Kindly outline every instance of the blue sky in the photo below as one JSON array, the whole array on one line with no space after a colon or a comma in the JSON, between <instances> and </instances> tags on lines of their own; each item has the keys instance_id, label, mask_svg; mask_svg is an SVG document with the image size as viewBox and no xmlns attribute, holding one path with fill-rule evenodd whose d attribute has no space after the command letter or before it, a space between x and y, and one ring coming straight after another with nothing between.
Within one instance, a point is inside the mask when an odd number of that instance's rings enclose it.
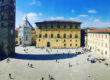
<instances>
[{"instance_id":1,"label":"blue sky","mask_svg":"<svg viewBox=\"0 0 110 80\"><path fill-rule=\"evenodd\" d=\"M82 26L81 26L82 28L89 27L102 28L106 27L110 27L110 0L24 0L26 1L22 0L16 0L16 27L19 27L23 22L24 17L27 16L31 24L35 27L35 25L34 23L39 21L50 20L67 20L80 21L82 22Z\"/></svg>"}]
</instances>

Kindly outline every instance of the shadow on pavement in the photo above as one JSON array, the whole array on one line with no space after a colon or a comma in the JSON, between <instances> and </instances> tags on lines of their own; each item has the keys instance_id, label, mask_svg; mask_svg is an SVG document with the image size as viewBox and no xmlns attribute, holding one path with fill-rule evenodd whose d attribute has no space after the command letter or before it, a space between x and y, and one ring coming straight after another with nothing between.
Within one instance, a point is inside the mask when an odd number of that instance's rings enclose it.
<instances>
[{"instance_id":1,"label":"shadow on pavement","mask_svg":"<svg viewBox=\"0 0 110 80\"><path fill-rule=\"evenodd\" d=\"M0 57L0 61L2 61L6 59L6 57Z\"/></svg>"},{"instance_id":2,"label":"shadow on pavement","mask_svg":"<svg viewBox=\"0 0 110 80\"><path fill-rule=\"evenodd\" d=\"M51 60L62 59L66 59L75 57L79 54L35 54L37 55L31 54L19 54L15 53L17 54L11 58L13 58L17 59L30 60Z\"/></svg>"}]
</instances>

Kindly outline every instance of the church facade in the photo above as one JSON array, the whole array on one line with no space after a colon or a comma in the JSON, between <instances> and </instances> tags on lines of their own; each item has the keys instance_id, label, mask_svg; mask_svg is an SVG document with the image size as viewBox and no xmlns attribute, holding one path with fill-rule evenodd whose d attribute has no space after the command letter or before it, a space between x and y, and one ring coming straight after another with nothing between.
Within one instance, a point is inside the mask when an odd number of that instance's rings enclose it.
<instances>
[{"instance_id":1,"label":"church facade","mask_svg":"<svg viewBox=\"0 0 110 80\"><path fill-rule=\"evenodd\" d=\"M7 57L12 55L15 54L15 33L14 35L15 31L15 0L0 0L0 56L7 56Z\"/></svg>"},{"instance_id":2,"label":"church facade","mask_svg":"<svg viewBox=\"0 0 110 80\"><path fill-rule=\"evenodd\" d=\"M30 23L29 22L27 18L28 17L26 17L23 24L19 27L18 34L18 45L23 46L30 46L32 41L31 40L31 30L35 30L34 29Z\"/></svg>"}]
</instances>

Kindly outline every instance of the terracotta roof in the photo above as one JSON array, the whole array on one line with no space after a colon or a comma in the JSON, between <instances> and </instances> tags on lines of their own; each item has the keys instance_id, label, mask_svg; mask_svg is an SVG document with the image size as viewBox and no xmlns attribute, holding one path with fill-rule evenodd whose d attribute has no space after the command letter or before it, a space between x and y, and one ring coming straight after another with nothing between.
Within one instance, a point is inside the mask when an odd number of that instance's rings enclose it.
<instances>
[{"instance_id":1,"label":"terracotta roof","mask_svg":"<svg viewBox=\"0 0 110 80\"><path fill-rule=\"evenodd\" d=\"M15 31L18 31L19 28L16 28Z\"/></svg>"},{"instance_id":2,"label":"terracotta roof","mask_svg":"<svg viewBox=\"0 0 110 80\"><path fill-rule=\"evenodd\" d=\"M60 20L55 20L53 21L47 21L37 22L34 24L45 23L77 23L81 24L81 22L76 21L72 21Z\"/></svg>"},{"instance_id":3,"label":"terracotta roof","mask_svg":"<svg viewBox=\"0 0 110 80\"><path fill-rule=\"evenodd\" d=\"M87 28L90 30L95 30L97 28Z\"/></svg>"},{"instance_id":4,"label":"terracotta roof","mask_svg":"<svg viewBox=\"0 0 110 80\"><path fill-rule=\"evenodd\" d=\"M96 33L102 33L102 32L106 33L110 33L110 29L109 28L106 28L102 29L98 29L88 31L90 32L96 32L94 33L98 32Z\"/></svg>"}]
</instances>

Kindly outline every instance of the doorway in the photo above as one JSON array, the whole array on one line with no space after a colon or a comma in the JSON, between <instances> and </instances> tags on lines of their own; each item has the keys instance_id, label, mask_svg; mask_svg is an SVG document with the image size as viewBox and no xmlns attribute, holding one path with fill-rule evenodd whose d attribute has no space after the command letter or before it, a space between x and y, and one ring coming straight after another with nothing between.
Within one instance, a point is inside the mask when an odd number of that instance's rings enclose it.
<instances>
[{"instance_id":1,"label":"doorway","mask_svg":"<svg viewBox=\"0 0 110 80\"><path fill-rule=\"evenodd\" d=\"M50 47L50 42L47 42L47 47Z\"/></svg>"}]
</instances>

